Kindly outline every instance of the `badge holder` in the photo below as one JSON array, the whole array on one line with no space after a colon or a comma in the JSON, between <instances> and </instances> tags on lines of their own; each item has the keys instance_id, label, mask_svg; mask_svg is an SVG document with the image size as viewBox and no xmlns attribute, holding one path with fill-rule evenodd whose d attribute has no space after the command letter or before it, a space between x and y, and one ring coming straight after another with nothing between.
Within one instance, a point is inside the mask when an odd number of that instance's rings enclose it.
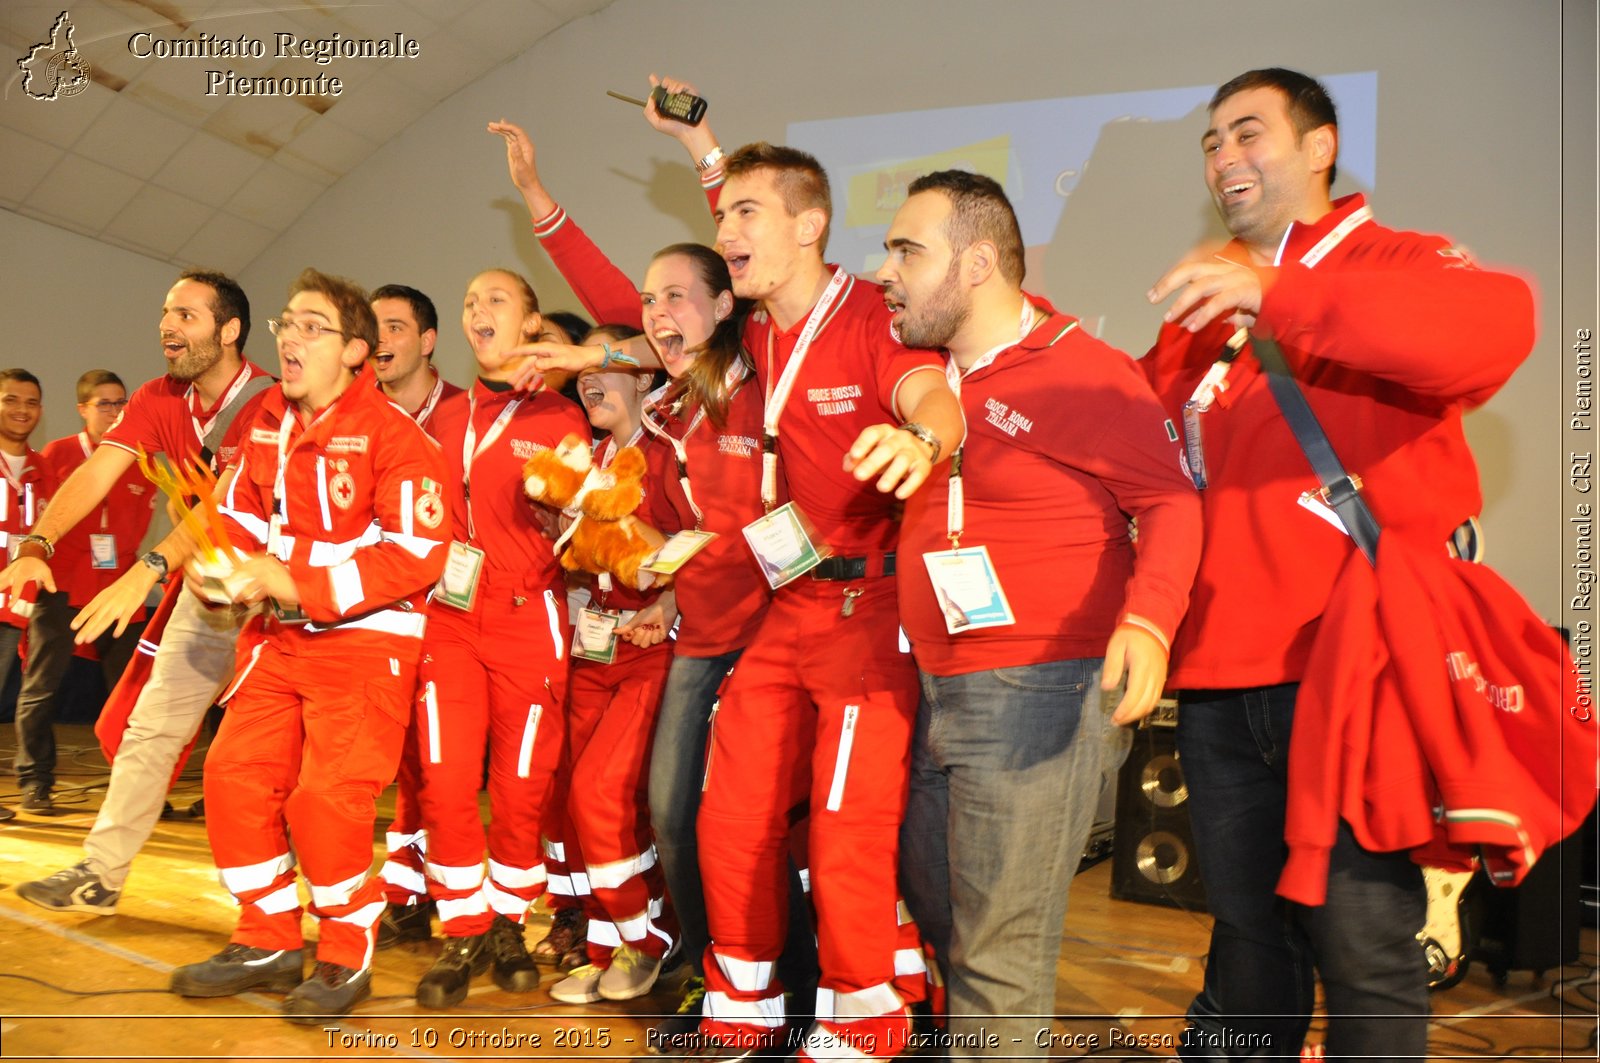
<instances>
[{"instance_id":1,"label":"badge holder","mask_svg":"<svg viewBox=\"0 0 1600 1063\"><path fill-rule=\"evenodd\" d=\"M775 590L808 573L828 556L828 548L815 545L815 532L795 503L788 502L745 526L743 532L771 588Z\"/></svg>"},{"instance_id":2,"label":"badge holder","mask_svg":"<svg viewBox=\"0 0 1600 1063\"><path fill-rule=\"evenodd\" d=\"M929 552L922 555L949 634L956 634L977 629L1015 624L1015 616L1001 587L987 547L979 546Z\"/></svg>"},{"instance_id":3,"label":"badge holder","mask_svg":"<svg viewBox=\"0 0 1600 1063\"><path fill-rule=\"evenodd\" d=\"M430 600L469 612L473 609L482 571L485 554L483 550L458 541L451 541L444 570Z\"/></svg>"},{"instance_id":4,"label":"badge holder","mask_svg":"<svg viewBox=\"0 0 1600 1063\"><path fill-rule=\"evenodd\" d=\"M665 576L672 576L695 555L717 537L717 533L697 530L684 530L675 534L653 553L648 556L640 566L642 570Z\"/></svg>"},{"instance_id":5,"label":"badge holder","mask_svg":"<svg viewBox=\"0 0 1600 1063\"><path fill-rule=\"evenodd\" d=\"M107 533L91 533L89 537L92 570L114 570L118 568L118 563L115 534Z\"/></svg>"},{"instance_id":6,"label":"badge holder","mask_svg":"<svg viewBox=\"0 0 1600 1063\"><path fill-rule=\"evenodd\" d=\"M614 661L617 653L617 637L616 630L620 622L620 614L583 607L579 612L571 649L573 657L608 665Z\"/></svg>"}]
</instances>

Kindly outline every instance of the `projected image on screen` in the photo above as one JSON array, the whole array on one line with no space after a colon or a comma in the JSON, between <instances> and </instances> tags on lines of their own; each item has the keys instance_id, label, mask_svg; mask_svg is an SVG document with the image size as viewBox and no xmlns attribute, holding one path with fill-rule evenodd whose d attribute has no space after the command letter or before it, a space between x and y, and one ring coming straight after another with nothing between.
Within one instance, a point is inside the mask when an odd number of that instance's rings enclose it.
<instances>
[{"instance_id":1,"label":"projected image on screen","mask_svg":"<svg viewBox=\"0 0 1600 1063\"><path fill-rule=\"evenodd\" d=\"M882 239L911 179L945 168L971 169L1001 181L1015 208L1027 249L1027 290L1047 296L1063 311L1080 316L1091 331L1133 353L1141 353L1153 337L1159 316L1142 294L1161 273L1190 248L1227 239L1203 186L1200 142L1213 85L1209 85L792 123L786 142L814 153L830 171L836 207L827 257L853 271L870 275L883 261ZM1375 187L1377 73L1363 72L1322 77L1340 113L1339 195Z\"/></svg>"}]
</instances>

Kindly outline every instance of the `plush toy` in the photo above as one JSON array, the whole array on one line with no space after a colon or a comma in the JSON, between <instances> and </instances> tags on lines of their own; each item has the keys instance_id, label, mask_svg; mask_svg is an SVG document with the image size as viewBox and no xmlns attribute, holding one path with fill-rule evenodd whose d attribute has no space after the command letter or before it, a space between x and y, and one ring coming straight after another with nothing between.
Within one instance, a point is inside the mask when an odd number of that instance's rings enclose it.
<instances>
[{"instance_id":1,"label":"plush toy","mask_svg":"<svg viewBox=\"0 0 1600 1063\"><path fill-rule=\"evenodd\" d=\"M566 546L559 559L564 569L613 575L625 585L644 590L658 580L656 574L639 570L640 563L663 544L663 535L632 515L642 500L646 458L637 447L623 447L605 470L593 465L590 443L570 434L554 450L536 450L523 467L525 493L535 501L559 509L574 521L562 538Z\"/></svg>"}]
</instances>

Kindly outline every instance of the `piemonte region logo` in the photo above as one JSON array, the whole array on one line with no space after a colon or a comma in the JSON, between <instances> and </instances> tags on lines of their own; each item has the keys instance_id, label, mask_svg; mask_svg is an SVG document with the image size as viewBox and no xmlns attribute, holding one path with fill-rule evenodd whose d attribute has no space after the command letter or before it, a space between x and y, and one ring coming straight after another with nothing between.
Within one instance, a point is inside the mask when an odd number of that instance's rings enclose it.
<instances>
[{"instance_id":1,"label":"piemonte region logo","mask_svg":"<svg viewBox=\"0 0 1600 1063\"><path fill-rule=\"evenodd\" d=\"M74 27L67 11L62 11L52 26L48 40L29 48L27 55L16 61L22 73L22 87L25 94L32 99L50 101L78 95L88 87L92 73L91 67L78 51L73 41Z\"/></svg>"}]
</instances>

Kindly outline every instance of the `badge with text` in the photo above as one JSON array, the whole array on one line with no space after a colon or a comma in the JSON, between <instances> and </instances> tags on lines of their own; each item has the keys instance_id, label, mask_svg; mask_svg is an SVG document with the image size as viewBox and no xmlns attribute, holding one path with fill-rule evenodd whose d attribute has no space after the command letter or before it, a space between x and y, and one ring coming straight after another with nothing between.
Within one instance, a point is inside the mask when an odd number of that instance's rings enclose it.
<instances>
[{"instance_id":1,"label":"badge with text","mask_svg":"<svg viewBox=\"0 0 1600 1063\"><path fill-rule=\"evenodd\" d=\"M662 575L673 575L695 555L717 537L717 533L697 530L683 530L674 535L656 551L647 557L640 567L644 570Z\"/></svg>"},{"instance_id":2,"label":"badge with text","mask_svg":"<svg viewBox=\"0 0 1600 1063\"><path fill-rule=\"evenodd\" d=\"M481 575L484 556L483 550L458 541L451 541L447 555L445 569L433 594L432 600L466 611L473 609Z\"/></svg>"},{"instance_id":3,"label":"badge with text","mask_svg":"<svg viewBox=\"0 0 1600 1063\"><path fill-rule=\"evenodd\" d=\"M617 638L616 631L621 618L617 613L585 608L579 611L572 647L572 656L605 664L612 664L617 652Z\"/></svg>"},{"instance_id":4,"label":"badge with text","mask_svg":"<svg viewBox=\"0 0 1600 1063\"><path fill-rule=\"evenodd\" d=\"M815 545L802 515L794 503L790 501L744 527L743 532L771 588L775 590L802 576L818 565L825 558Z\"/></svg>"},{"instance_id":5,"label":"badge with text","mask_svg":"<svg viewBox=\"0 0 1600 1063\"><path fill-rule=\"evenodd\" d=\"M91 533L89 537L92 568L98 570L112 570L118 567L117 561L116 540L114 534L104 533Z\"/></svg>"},{"instance_id":6,"label":"badge with text","mask_svg":"<svg viewBox=\"0 0 1600 1063\"><path fill-rule=\"evenodd\" d=\"M987 548L980 546L924 553L923 557L948 633L955 634L975 629L1015 624L1015 616L1001 587Z\"/></svg>"}]
</instances>

